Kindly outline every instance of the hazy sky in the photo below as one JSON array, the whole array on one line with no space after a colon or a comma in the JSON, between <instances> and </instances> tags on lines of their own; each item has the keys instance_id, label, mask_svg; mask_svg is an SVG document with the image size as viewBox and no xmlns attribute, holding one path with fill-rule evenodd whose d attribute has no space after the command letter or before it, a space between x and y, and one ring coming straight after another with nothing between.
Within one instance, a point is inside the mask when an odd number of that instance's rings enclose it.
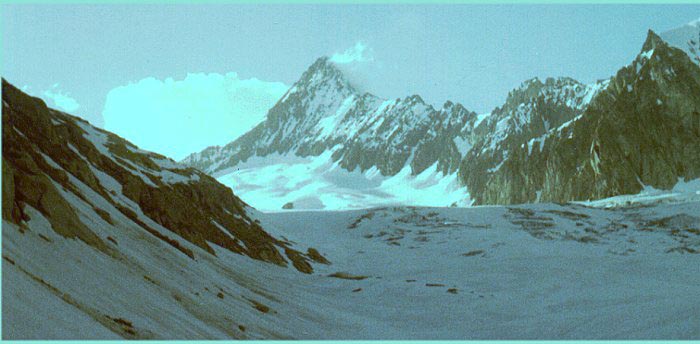
<instances>
[{"instance_id":1,"label":"hazy sky","mask_svg":"<svg viewBox=\"0 0 700 344\"><path fill-rule=\"evenodd\" d=\"M502 103L509 91L530 77L570 76L586 83L608 77L638 54L648 29L663 32L700 17L699 5L296 5L6 5L1 5L2 75L17 86L55 106L88 119L92 123L114 131L146 149L154 150L178 159L205 146L229 142L261 120L265 112L317 57L334 55L352 71L351 79L362 89L389 98L418 94L437 107L449 99L477 112L485 112Z\"/></svg>"}]
</instances>

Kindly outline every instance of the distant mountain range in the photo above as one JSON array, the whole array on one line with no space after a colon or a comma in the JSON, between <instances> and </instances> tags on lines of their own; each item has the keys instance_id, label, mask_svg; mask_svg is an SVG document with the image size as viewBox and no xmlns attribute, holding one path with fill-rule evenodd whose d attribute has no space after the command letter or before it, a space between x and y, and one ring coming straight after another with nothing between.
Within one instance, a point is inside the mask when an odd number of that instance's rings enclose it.
<instances>
[{"instance_id":1,"label":"distant mountain range","mask_svg":"<svg viewBox=\"0 0 700 344\"><path fill-rule=\"evenodd\" d=\"M700 178L700 140L699 133L700 89L698 47L700 32L697 22L662 34L666 41L651 31L634 61L621 69L611 78L586 85L570 78L530 79L509 93L505 103L488 114L477 114L456 103L447 102L438 110L427 104L418 95L389 100L357 91L338 68L325 57L318 58L268 113L266 120L228 145L211 147L187 157L182 163L206 172L232 187L253 204L264 209L279 209L284 203L289 208L357 208L394 203L436 206L586 200L639 192L643 187L670 188L679 180Z\"/></svg>"}]
</instances>

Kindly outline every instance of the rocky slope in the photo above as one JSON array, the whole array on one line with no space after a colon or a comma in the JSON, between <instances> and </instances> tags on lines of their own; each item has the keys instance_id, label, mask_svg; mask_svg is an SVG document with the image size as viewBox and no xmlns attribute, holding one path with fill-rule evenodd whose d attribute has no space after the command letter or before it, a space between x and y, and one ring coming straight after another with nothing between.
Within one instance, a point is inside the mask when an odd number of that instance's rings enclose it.
<instances>
[{"instance_id":1,"label":"rocky slope","mask_svg":"<svg viewBox=\"0 0 700 344\"><path fill-rule=\"evenodd\" d=\"M49 108L39 99L28 96L3 80L2 85L2 191L2 219L17 225L21 232L33 230L27 223L32 219L31 212L37 212L48 221L54 231L64 237L77 239L110 256L119 257L114 238L97 235L93 228L132 228L157 237L193 260L203 254L215 254L214 245L260 260L284 266L290 262L299 270L307 273L312 271L308 256L292 248L289 244L268 234L251 216L252 210L226 187L204 173L180 165L157 154L143 151L115 135L93 127L83 120Z\"/></svg>"},{"instance_id":2,"label":"rocky slope","mask_svg":"<svg viewBox=\"0 0 700 344\"><path fill-rule=\"evenodd\" d=\"M480 187L484 180L500 171L504 163L510 159L514 150L526 148L528 152L540 149L547 135L551 133L555 134L563 127L580 117L591 101L600 91L607 87L607 81L602 81L587 86L569 78L550 78L543 82L536 78L525 82L518 88L510 92L504 106L495 109L475 130L478 136L475 145L466 155L460 168L460 176L469 189L473 200L478 203L483 203L482 198L484 190Z\"/></svg>"},{"instance_id":3,"label":"rocky slope","mask_svg":"<svg viewBox=\"0 0 700 344\"><path fill-rule=\"evenodd\" d=\"M553 201L557 202L603 198L623 194L636 194L646 186L662 189L670 189L681 179L687 181L700 177L700 68L682 51L670 46L654 33L650 31L640 53L632 63L619 71L581 114L545 133L534 142L516 138L504 151L508 153L499 164L499 169L485 171L477 152L463 161L460 174L477 204L502 204L541 201Z\"/></svg>"}]
</instances>

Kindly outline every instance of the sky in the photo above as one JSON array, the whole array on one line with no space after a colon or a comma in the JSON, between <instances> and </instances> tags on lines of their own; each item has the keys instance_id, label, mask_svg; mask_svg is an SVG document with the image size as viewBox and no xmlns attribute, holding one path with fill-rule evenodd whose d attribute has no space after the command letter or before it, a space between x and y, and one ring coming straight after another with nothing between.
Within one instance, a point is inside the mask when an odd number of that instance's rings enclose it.
<instances>
[{"instance_id":1,"label":"sky","mask_svg":"<svg viewBox=\"0 0 700 344\"><path fill-rule=\"evenodd\" d=\"M0 9L2 76L29 94L43 98L48 105L82 117L139 145L179 160L210 145L223 145L238 137L263 120L266 112L319 56L329 56L346 70L352 83L360 89L387 99L417 94L438 108L447 100L463 104L466 108L483 114L504 102L508 92L530 77L569 76L586 83L609 77L638 54L649 28L661 33L700 18L700 5L374 5L128 4L74 5L64 4L1 4Z\"/></svg>"}]
</instances>

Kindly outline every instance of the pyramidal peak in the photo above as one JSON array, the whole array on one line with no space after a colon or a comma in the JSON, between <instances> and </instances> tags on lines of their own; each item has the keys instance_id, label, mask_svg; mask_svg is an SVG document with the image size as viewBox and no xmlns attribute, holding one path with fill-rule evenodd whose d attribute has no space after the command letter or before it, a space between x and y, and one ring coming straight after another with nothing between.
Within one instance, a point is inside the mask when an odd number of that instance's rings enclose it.
<instances>
[{"instance_id":1,"label":"pyramidal peak","mask_svg":"<svg viewBox=\"0 0 700 344\"><path fill-rule=\"evenodd\" d=\"M665 41L652 30L649 30L645 42L642 47L641 51L641 55L656 48L662 46L666 46L667 44Z\"/></svg>"},{"instance_id":2,"label":"pyramidal peak","mask_svg":"<svg viewBox=\"0 0 700 344\"><path fill-rule=\"evenodd\" d=\"M357 93L356 88L350 84L347 77L343 73L327 56L322 56L315 61L303 74L295 86L316 87L321 85L332 86L339 89L342 88L352 91L353 93Z\"/></svg>"}]
</instances>

